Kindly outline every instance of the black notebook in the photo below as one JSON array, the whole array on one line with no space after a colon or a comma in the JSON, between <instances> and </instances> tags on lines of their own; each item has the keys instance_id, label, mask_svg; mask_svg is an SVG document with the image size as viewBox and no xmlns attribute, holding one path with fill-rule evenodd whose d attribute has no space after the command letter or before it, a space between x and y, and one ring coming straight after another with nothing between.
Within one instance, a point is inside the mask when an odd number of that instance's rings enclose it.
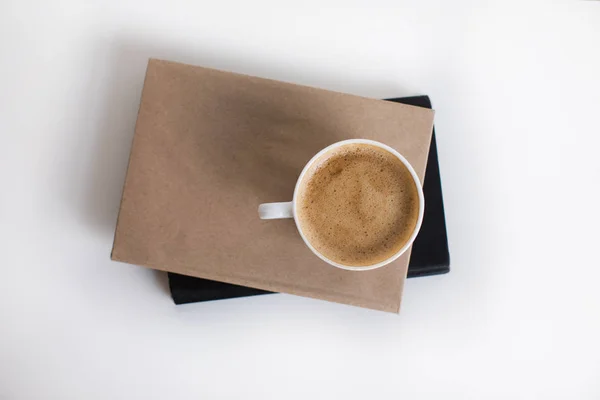
<instances>
[{"instance_id":1,"label":"black notebook","mask_svg":"<svg viewBox=\"0 0 600 400\"><path fill-rule=\"evenodd\" d=\"M421 229L413 244L407 278L441 274L449 272L449 253L445 220L442 191L435 133L434 129L427 163L423 188L426 205ZM273 293L258 289L172 273L169 273L169 284L173 300L177 304L181 304ZM401 97L387 100L390 101L427 108L431 108L431 103L428 96Z\"/></svg>"}]
</instances>

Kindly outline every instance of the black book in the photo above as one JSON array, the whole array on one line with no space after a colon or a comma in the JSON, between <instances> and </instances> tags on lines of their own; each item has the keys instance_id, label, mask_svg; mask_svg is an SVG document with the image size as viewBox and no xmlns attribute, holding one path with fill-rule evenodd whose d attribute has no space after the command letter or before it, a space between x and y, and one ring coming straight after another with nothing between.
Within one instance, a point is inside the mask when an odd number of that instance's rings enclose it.
<instances>
[{"instance_id":1,"label":"black book","mask_svg":"<svg viewBox=\"0 0 600 400\"><path fill-rule=\"evenodd\" d=\"M420 277L447 273L450 269L449 253L439 166L435 133L434 128L428 157L423 188L426 205L421 229L413 244L408 271L408 278ZM169 273L169 284L173 300L177 304L182 304L273 293L268 291L215 281L172 273ZM387 99L390 101L427 108L432 108L429 96L414 96L401 98Z\"/></svg>"}]
</instances>

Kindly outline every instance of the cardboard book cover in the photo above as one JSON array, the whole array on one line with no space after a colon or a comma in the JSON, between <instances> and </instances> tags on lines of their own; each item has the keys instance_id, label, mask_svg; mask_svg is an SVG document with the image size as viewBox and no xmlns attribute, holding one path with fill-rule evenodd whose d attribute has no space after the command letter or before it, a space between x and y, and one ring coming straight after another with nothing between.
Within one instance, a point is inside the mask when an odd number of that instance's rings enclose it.
<instances>
[{"instance_id":1,"label":"cardboard book cover","mask_svg":"<svg viewBox=\"0 0 600 400\"><path fill-rule=\"evenodd\" d=\"M298 177L306 162L321 149L337 141L353 138L373 139L391 145L407 158L423 182L433 123L433 110L361 97L265 79L159 60L149 60L115 235L112 259L171 272L266 290L299 295L392 312L399 311L410 251L391 264L372 271L346 271L328 265L312 253L302 241L292 219L264 221L258 218L257 209L259 203L290 200Z\"/></svg>"}]
</instances>

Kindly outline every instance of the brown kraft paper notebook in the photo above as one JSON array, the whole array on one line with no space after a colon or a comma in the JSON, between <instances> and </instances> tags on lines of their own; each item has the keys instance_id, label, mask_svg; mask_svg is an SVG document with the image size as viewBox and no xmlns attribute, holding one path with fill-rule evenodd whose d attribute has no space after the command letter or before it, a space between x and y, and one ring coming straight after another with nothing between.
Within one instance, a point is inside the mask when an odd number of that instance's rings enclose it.
<instances>
[{"instance_id":1,"label":"brown kraft paper notebook","mask_svg":"<svg viewBox=\"0 0 600 400\"><path fill-rule=\"evenodd\" d=\"M258 218L257 208L260 203L291 200L296 181L303 167L319 150L337 141L353 138L373 139L392 146L406 157L423 180L431 137L434 114L432 110L199 67L158 60L149 60L115 235L112 259L151 268L230 283L392 312L399 311L410 251L391 264L372 271L349 271L338 269L323 262L306 247L299 235L292 219L263 221Z\"/></svg>"}]
</instances>

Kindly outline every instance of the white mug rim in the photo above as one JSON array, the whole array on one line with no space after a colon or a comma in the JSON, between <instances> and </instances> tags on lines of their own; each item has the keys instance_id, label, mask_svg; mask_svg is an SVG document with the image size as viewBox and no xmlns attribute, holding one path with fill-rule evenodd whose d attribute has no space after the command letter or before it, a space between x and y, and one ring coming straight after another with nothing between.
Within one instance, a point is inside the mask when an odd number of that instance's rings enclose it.
<instances>
[{"instance_id":1,"label":"white mug rim","mask_svg":"<svg viewBox=\"0 0 600 400\"><path fill-rule=\"evenodd\" d=\"M349 139L334 143L326 147L313 156L303 169L296 183L292 202L293 216L298 231L303 240L310 250L321 259L329 264L342 269L354 271L362 271L371 270L382 267L394 261L407 251L413 243L421 227L423 219L425 202L421 183L414 169L407 159L397 151L389 146L377 141L366 139ZM296 203L300 185L309 168L324 154L334 149L349 144L367 144L382 148L397 157L404 165L408 170L412 177L416 186L419 199L419 212L417 222L410 237L401 249L393 255L385 260L372 265L362 266L349 266L335 262L326 257L313 247L304 234L298 218Z\"/></svg>"}]
</instances>

